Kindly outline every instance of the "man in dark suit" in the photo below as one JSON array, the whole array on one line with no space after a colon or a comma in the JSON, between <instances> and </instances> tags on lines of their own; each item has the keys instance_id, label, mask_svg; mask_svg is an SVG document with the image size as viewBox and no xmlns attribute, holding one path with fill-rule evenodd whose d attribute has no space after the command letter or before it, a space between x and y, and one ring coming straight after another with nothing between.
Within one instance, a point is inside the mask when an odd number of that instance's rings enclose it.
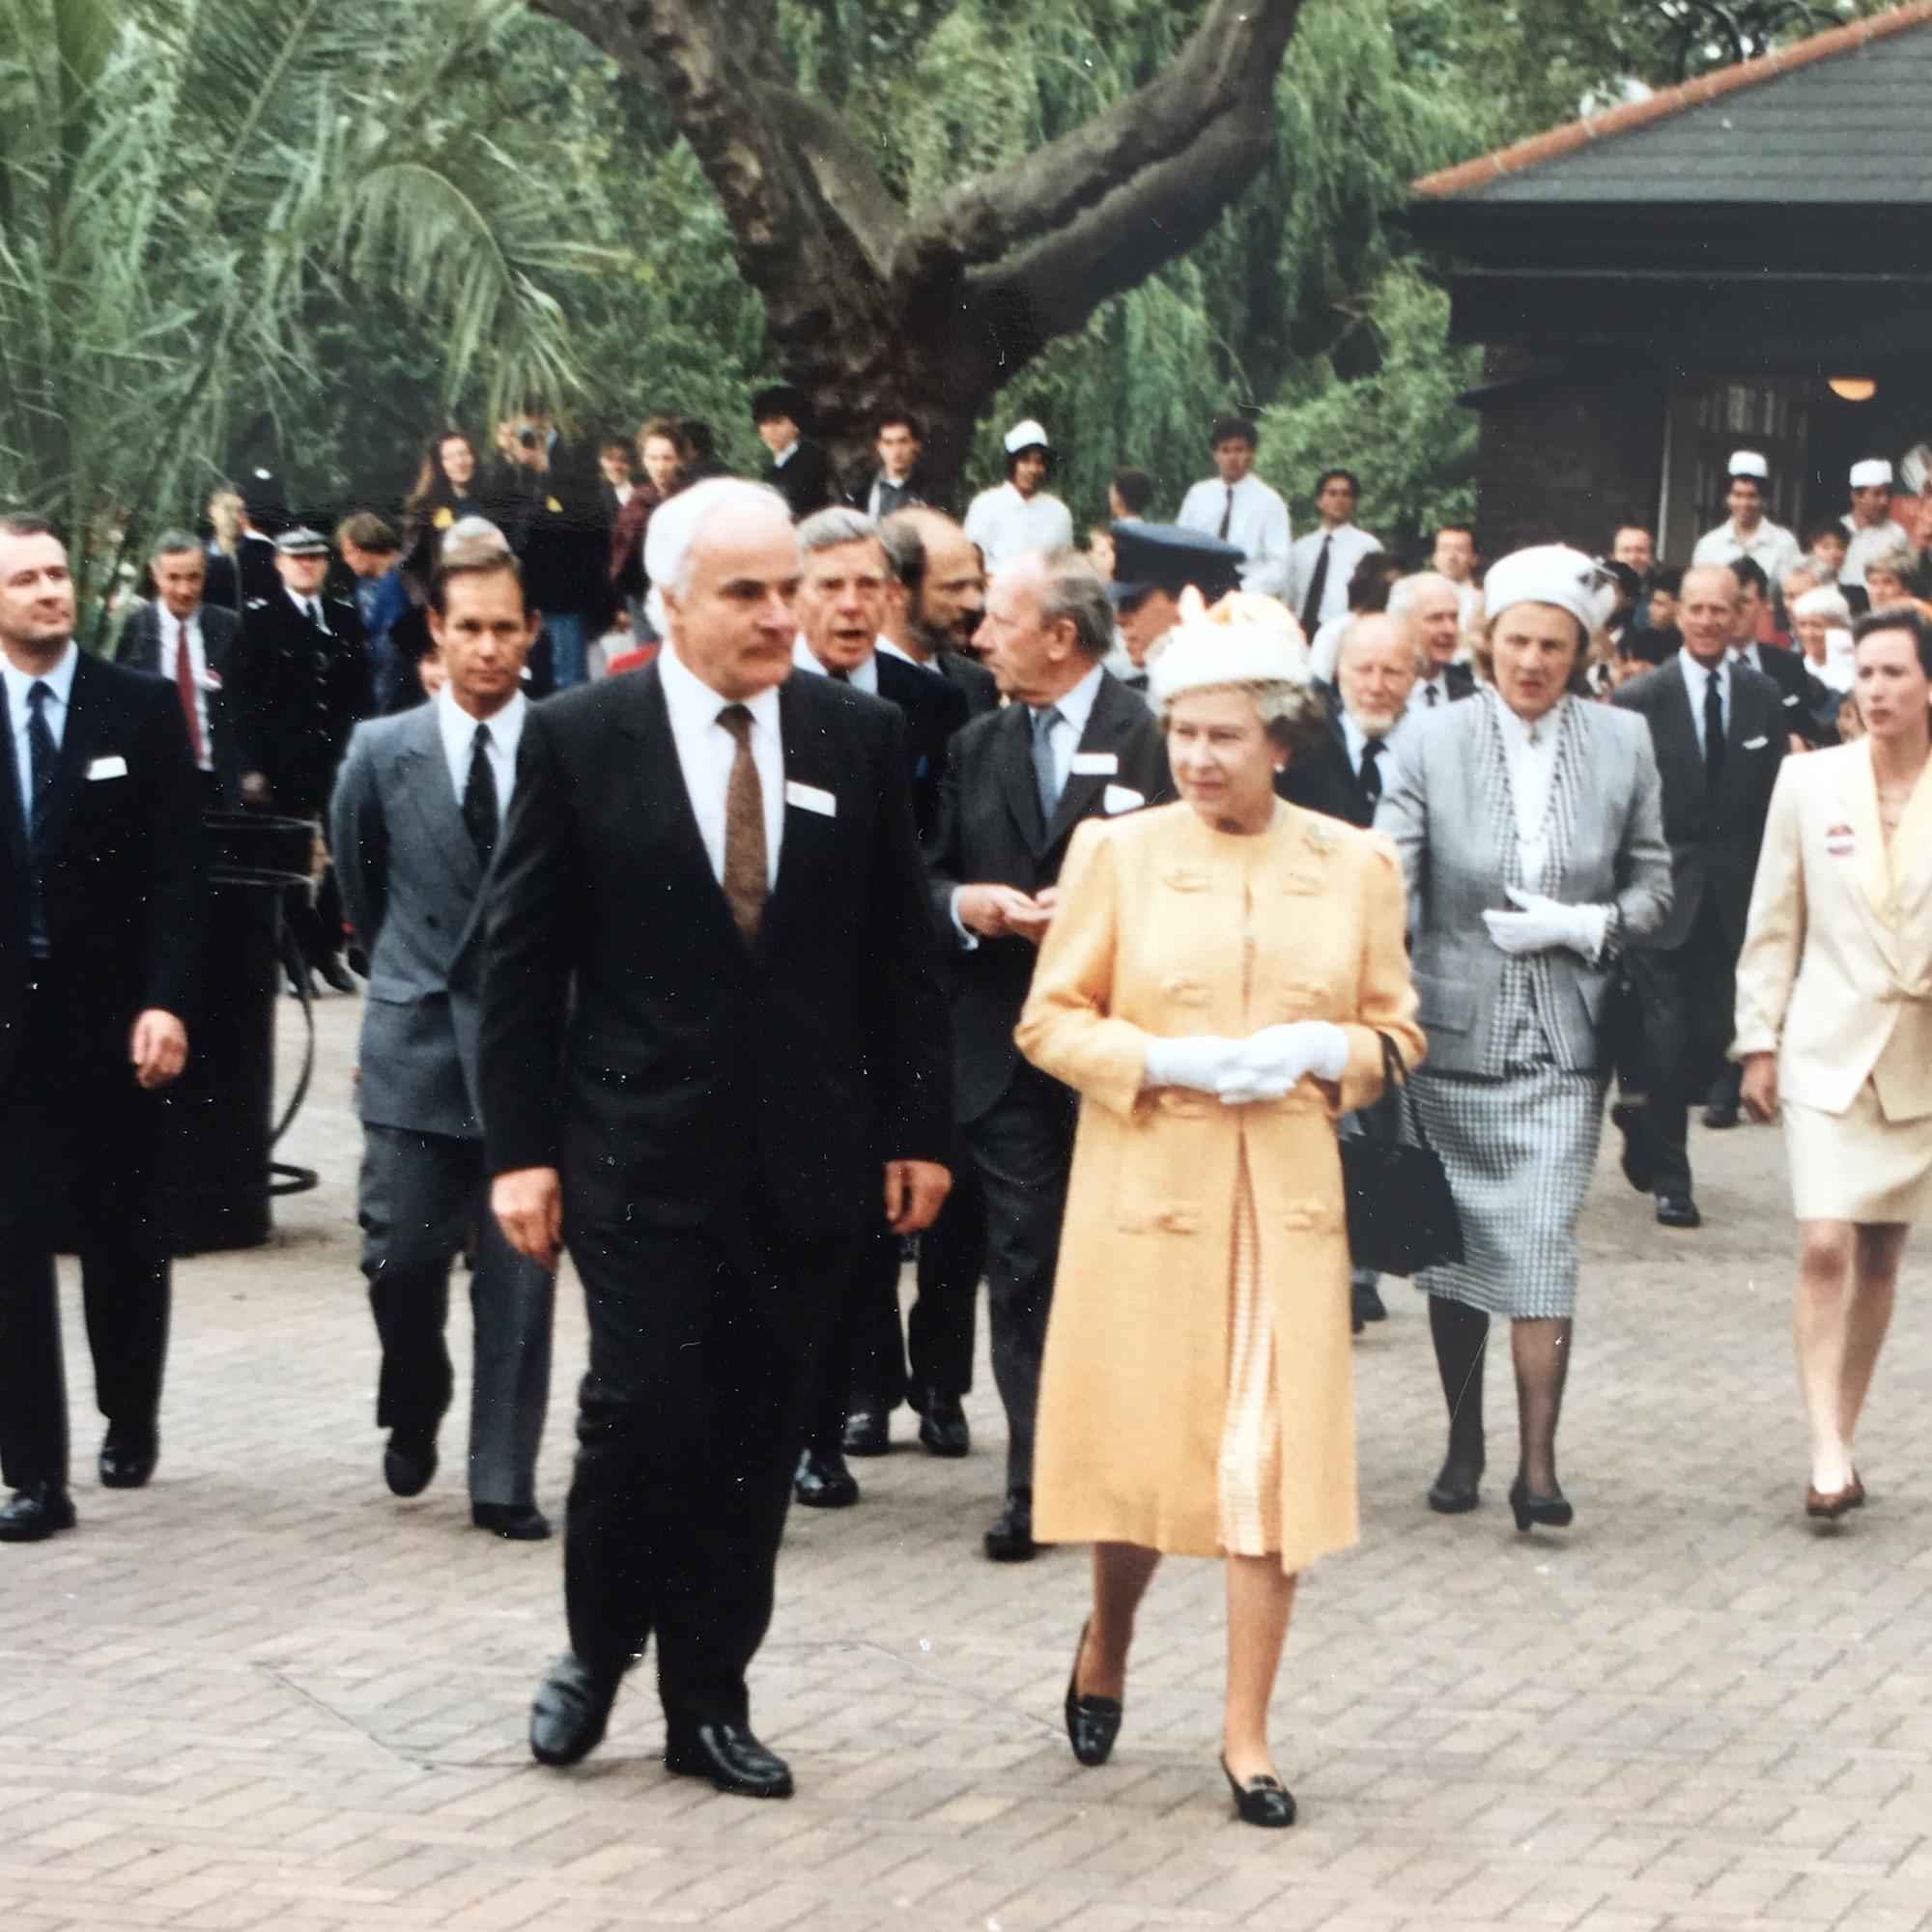
<instances>
[{"instance_id":1,"label":"man in dark suit","mask_svg":"<svg viewBox=\"0 0 1932 1932\"><path fill-rule=\"evenodd\" d=\"M1815 748L1839 742L1836 719L1840 698L1810 671L1802 651L1760 641L1769 614L1769 581L1754 559L1744 555L1720 567L1730 571L1739 588L1729 644L1736 657L1777 686L1785 730L1802 748Z\"/></svg>"},{"instance_id":2,"label":"man in dark suit","mask_svg":"<svg viewBox=\"0 0 1932 1932\"><path fill-rule=\"evenodd\" d=\"M1129 810L1173 795L1164 740L1145 701L1103 669L1115 628L1105 584L1077 552L1054 551L1018 556L994 576L978 641L1009 701L1003 711L977 719L952 741L929 867L935 917L952 940L955 1115L980 1172L987 1206L989 1318L994 1371L1009 1428L1006 1499L984 1546L994 1561L1032 1557L1032 1458L1039 1369L1072 1150L1077 1104L1073 1094L1022 1060L1012 1037L1041 939L1053 916L1059 874L1072 832L1085 817Z\"/></svg>"},{"instance_id":3,"label":"man in dark suit","mask_svg":"<svg viewBox=\"0 0 1932 1932\"><path fill-rule=\"evenodd\" d=\"M669 1769L749 1796L787 1796L791 1774L750 1731L745 1674L770 1618L775 1567L812 1364L855 1244L883 1198L895 1234L924 1228L944 1199L949 1087L938 945L925 910L899 712L830 678L791 676L799 552L783 500L759 486L720 479L676 495L652 519L646 561L669 620L668 645L652 665L545 703L526 718L515 794L493 884L482 1025L482 1108L495 1210L513 1245L549 1267L566 1241L585 1288L590 1335L566 1537L565 1590L572 1647L539 1690L529 1736L541 1762L574 1763L598 1743L622 1675L655 1633Z\"/></svg>"},{"instance_id":4,"label":"man in dark suit","mask_svg":"<svg viewBox=\"0 0 1932 1932\"><path fill-rule=\"evenodd\" d=\"M1684 647L1658 670L1620 686L1612 702L1646 717L1662 783L1664 829L1672 856L1673 896L1669 919L1629 955L1643 1018L1646 1100L1640 1117L1618 1108L1618 1122L1633 1144L1625 1168L1634 1181L1649 1180L1660 1223L1682 1229L1700 1225L1687 1151L1688 1109L1723 1065L1733 1030L1735 973L1771 794L1788 740L1783 693L1731 651L1738 601L1734 565L1692 566L1684 576L1678 611Z\"/></svg>"},{"instance_id":5,"label":"man in dark suit","mask_svg":"<svg viewBox=\"0 0 1932 1932\"><path fill-rule=\"evenodd\" d=\"M188 995L199 941L202 873L198 786L177 693L162 680L81 654L72 641L75 603L64 547L42 519L0 514L0 1472L14 1495L0 1511L0 1541L35 1541L73 1525L54 1254L78 1252L99 1404L108 1423L99 1471L107 1487L139 1487L154 1472L169 1305L169 1267L154 1198L156 1094L185 1065Z\"/></svg>"},{"instance_id":6,"label":"man in dark suit","mask_svg":"<svg viewBox=\"0 0 1932 1932\"><path fill-rule=\"evenodd\" d=\"M882 638L912 662L937 671L961 691L971 717L1000 708L1000 692L992 673L969 652L983 613L985 583L979 551L954 520L931 508L918 507L897 512L880 524L879 532L892 573Z\"/></svg>"},{"instance_id":7,"label":"man in dark suit","mask_svg":"<svg viewBox=\"0 0 1932 1932\"><path fill-rule=\"evenodd\" d=\"M878 522L906 510L925 506L929 500L917 469L923 436L918 420L907 411L887 411L880 415L875 426L876 468L863 476L851 493L851 501Z\"/></svg>"},{"instance_id":8,"label":"man in dark suit","mask_svg":"<svg viewBox=\"0 0 1932 1932\"><path fill-rule=\"evenodd\" d=\"M180 697L190 749L200 774L205 807L239 811L242 804L241 750L230 709L229 688L240 625L234 611L204 600L208 554L198 540L185 531L169 530L156 539L148 567L157 597L135 604L121 636L117 660L131 668L159 674L173 684Z\"/></svg>"},{"instance_id":9,"label":"man in dark suit","mask_svg":"<svg viewBox=\"0 0 1932 1932\"><path fill-rule=\"evenodd\" d=\"M322 592L328 563L327 541L314 529L297 526L276 539L277 590L250 602L244 611L232 699L241 735L243 799L251 806L322 822L350 732L375 710L373 684L360 616L355 605ZM340 957L344 942L341 903L331 867L324 863L312 903L297 907L293 924L305 965L338 992L354 992L355 984Z\"/></svg>"},{"instance_id":10,"label":"man in dark suit","mask_svg":"<svg viewBox=\"0 0 1932 1932\"><path fill-rule=\"evenodd\" d=\"M436 1473L438 1430L454 1392L444 1334L451 1263L469 1245L474 1352L467 1476L474 1525L517 1541L547 1538L551 1525L535 1504L534 1474L550 1389L553 1279L531 1260L511 1250L487 1209L476 1052L484 895L528 706L519 677L538 628L511 555L475 551L444 563L431 582L428 622L445 680L431 703L356 727L331 799L330 831L349 920L370 961L355 1093L365 1139L357 1215L364 1236L361 1261L382 1350L376 1422L390 1432L383 1463L388 1490L405 1498L421 1493Z\"/></svg>"},{"instance_id":11,"label":"man in dark suit","mask_svg":"<svg viewBox=\"0 0 1932 1932\"><path fill-rule=\"evenodd\" d=\"M1390 589L1387 612L1405 625L1424 666L1409 703L1420 712L1471 696L1478 687L1470 667L1455 660L1463 644L1461 590L1452 579L1429 570L1402 578Z\"/></svg>"},{"instance_id":12,"label":"man in dark suit","mask_svg":"<svg viewBox=\"0 0 1932 1932\"><path fill-rule=\"evenodd\" d=\"M750 406L753 423L771 457L762 480L785 498L795 522L801 521L827 505L834 496L831 466L824 450L807 435L811 410L803 392L790 384L768 385L755 393Z\"/></svg>"}]
</instances>

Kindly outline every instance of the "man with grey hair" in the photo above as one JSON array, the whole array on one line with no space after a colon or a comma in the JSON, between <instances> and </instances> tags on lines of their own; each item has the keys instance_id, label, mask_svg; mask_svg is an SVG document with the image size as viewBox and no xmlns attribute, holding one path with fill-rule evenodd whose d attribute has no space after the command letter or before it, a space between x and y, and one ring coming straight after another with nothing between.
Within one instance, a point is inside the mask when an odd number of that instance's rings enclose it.
<instances>
[{"instance_id":1,"label":"man with grey hair","mask_svg":"<svg viewBox=\"0 0 1932 1932\"><path fill-rule=\"evenodd\" d=\"M1430 570L1402 578L1391 587L1387 614L1404 625L1421 659L1420 680L1409 701L1420 709L1431 709L1470 696L1477 687L1473 671L1456 660L1463 641L1461 589L1451 579Z\"/></svg>"},{"instance_id":2,"label":"man with grey hair","mask_svg":"<svg viewBox=\"0 0 1932 1932\"><path fill-rule=\"evenodd\" d=\"M1059 872L1075 827L1087 817L1129 810L1174 796L1163 737L1144 700L1104 670L1114 625L1106 584L1076 551L1058 549L1018 555L995 574L976 641L1009 701L1004 710L975 719L953 741L942 792L939 828L927 850L934 913L952 941L955 1117L986 1190L988 1307L993 1367L1009 1429L1006 1505L983 1542L989 1558L1010 1562L1032 1557L1032 1456L1040 1362L1078 1109L1072 1093L1021 1059L1012 1037L1040 942L1054 915Z\"/></svg>"},{"instance_id":3,"label":"man with grey hair","mask_svg":"<svg viewBox=\"0 0 1932 1932\"><path fill-rule=\"evenodd\" d=\"M938 941L927 914L897 712L826 677L791 676L799 548L783 498L760 485L716 478L673 497L653 515L645 553L668 617L666 647L649 667L560 695L525 717L514 792L492 876L480 1039L480 1099L493 1209L512 1246L551 1269L566 1245L584 1286L590 1335L566 1529L565 1594L571 1647L541 1686L531 1714L531 1750L545 1764L574 1764L600 1741L623 1675L655 1635L668 1770L748 1797L788 1796L790 1772L751 1731L746 1673L767 1628L809 1379L858 1241L883 1206L895 1235L929 1226L948 1191L950 1087Z\"/></svg>"},{"instance_id":4,"label":"man with grey hair","mask_svg":"<svg viewBox=\"0 0 1932 1932\"><path fill-rule=\"evenodd\" d=\"M242 810L242 774L246 769L226 696L241 625L233 610L205 602L208 555L198 539L184 530L172 529L160 533L150 552L149 571L156 598L135 602L121 635L116 657L131 668L156 672L174 685L180 696L191 750L200 773L204 804L211 809Z\"/></svg>"}]
</instances>

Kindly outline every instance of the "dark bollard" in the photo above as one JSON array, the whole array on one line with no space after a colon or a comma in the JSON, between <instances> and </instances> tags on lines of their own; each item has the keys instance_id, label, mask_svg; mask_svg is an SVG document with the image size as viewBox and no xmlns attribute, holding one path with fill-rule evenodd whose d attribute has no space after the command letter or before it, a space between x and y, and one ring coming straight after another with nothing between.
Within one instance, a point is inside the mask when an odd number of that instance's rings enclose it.
<instances>
[{"instance_id":1,"label":"dark bollard","mask_svg":"<svg viewBox=\"0 0 1932 1932\"><path fill-rule=\"evenodd\" d=\"M166 1094L165 1209L171 1251L179 1255L260 1245L270 1238L275 1012L285 972L281 960L282 905L292 886L306 886L313 829L307 821L252 813L210 813L205 821L210 857L207 928L195 999L186 1020L190 1051L185 1070Z\"/></svg>"}]
</instances>

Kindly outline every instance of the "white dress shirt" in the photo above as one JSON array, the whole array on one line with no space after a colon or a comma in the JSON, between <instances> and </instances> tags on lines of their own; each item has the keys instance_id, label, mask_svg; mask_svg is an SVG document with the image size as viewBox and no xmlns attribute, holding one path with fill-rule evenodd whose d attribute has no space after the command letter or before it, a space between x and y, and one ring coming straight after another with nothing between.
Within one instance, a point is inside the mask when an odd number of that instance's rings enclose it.
<instances>
[{"instance_id":1,"label":"white dress shirt","mask_svg":"<svg viewBox=\"0 0 1932 1932\"><path fill-rule=\"evenodd\" d=\"M185 622L200 749L199 769L213 771L212 740L208 702L208 666L198 609ZM153 607L159 637L157 667L159 674L178 687L178 658L183 623L162 604L156 601Z\"/></svg>"},{"instance_id":2,"label":"white dress shirt","mask_svg":"<svg viewBox=\"0 0 1932 1932\"><path fill-rule=\"evenodd\" d=\"M1784 572L1799 561L1801 553L1797 539L1790 530L1764 518L1747 539L1741 536L1730 521L1700 537L1692 552L1692 566L1728 564L1747 554L1764 570L1770 588L1776 590Z\"/></svg>"},{"instance_id":3,"label":"white dress shirt","mask_svg":"<svg viewBox=\"0 0 1932 1932\"><path fill-rule=\"evenodd\" d=\"M1227 522L1225 540L1240 548L1246 555L1239 572L1243 590L1281 597L1288 586L1291 525L1287 503L1279 494L1252 473L1231 487L1217 477L1201 480L1188 491L1177 518L1178 526L1212 536L1221 536L1224 518Z\"/></svg>"},{"instance_id":4,"label":"white dress shirt","mask_svg":"<svg viewBox=\"0 0 1932 1932\"><path fill-rule=\"evenodd\" d=\"M1036 550L1070 546L1073 533L1070 514L1063 500L1042 491L1026 499L1009 481L974 497L963 525L966 536L980 548L988 573L1012 557Z\"/></svg>"},{"instance_id":5,"label":"white dress shirt","mask_svg":"<svg viewBox=\"0 0 1932 1932\"><path fill-rule=\"evenodd\" d=\"M284 589L292 604L317 628L327 633L331 631L324 614L321 596L301 597L284 585Z\"/></svg>"},{"instance_id":6,"label":"white dress shirt","mask_svg":"<svg viewBox=\"0 0 1932 1932\"><path fill-rule=\"evenodd\" d=\"M1381 548L1377 538L1350 523L1330 531L1318 526L1294 542L1290 550L1286 601L1298 619L1324 543L1329 545L1329 560L1317 625L1348 615L1347 590L1354 568L1362 557Z\"/></svg>"},{"instance_id":7,"label":"white dress shirt","mask_svg":"<svg viewBox=\"0 0 1932 1932\"><path fill-rule=\"evenodd\" d=\"M724 880L727 788L737 742L717 720L735 701L722 696L682 663L674 644L668 640L656 659L681 774L711 868L722 887ZM765 822L768 884L776 884L785 810L785 785L778 687L771 687L743 701L753 722L748 740L761 787Z\"/></svg>"},{"instance_id":8,"label":"white dress shirt","mask_svg":"<svg viewBox=\"0 0 1932 1932\"><path fill-rule=\"evenodd\" d=\"M1533 724L1526 723L1505 704L1497 703L1497 713L1501 724L1515 814L1520 874L1525 892L1543 892L1541 876L1548 853L1548 813L1554 773L1563 700Z\"/></svg>"},{"instance_id":9,"label":"white dress shirt","mask_svg":"<svg viewBox=\"0 0 1932 1932\"><path fill-rule=\"evenodd\" d=\"M1690 709L1694 732L1701 752L1708 755L1708 748L1705 742L1705 709L1707 690L1713 677L1719 679L1719 698L1725 732L1729 732L1732 715L1732 680L1729 673L1731 652L1727 651L1715 667L1708 667L1700 663L1687 648L1680 651L1679 658Z\"/></svg>"},{"instance_id":10,"label":"white dress shirt","mask_svg":"<svg viewBox=\"0 0 1932 1932\"><path fill-rule=\"evenodd\" d=\"M50 670L37 675L21 671L11 661L0 654L0 688L4 688L23 827L31 827L32 775L28 729L32 716L27 696L35 682L47 684L51 696L42 704L42 712L57 752L63 741L78 653L72 641Z\"/></svg>"},{"instance_id":11,"label":"white dress shirt","mask_svg":"<svg viewBox=\"0 0 1932 1932\"><path fill-rule=\"evenodd\" d=\"M873 653L848 671L843 681L870 696L878 696L878 676L876 653L880 647L893 648L876 639ZM830 675L829 669L816 658L802 636L795 639L793 653L794 668L810 674Z\"/></svg>"},{"instance_id":12,"label":"white dress shirt","mask_svg":"<svg viewBox=\"0 0 1932 1932\"><path fill-rule=\"evenodd\" d=\"M506 818L515 780L517 754L528 701L520 690L491 718L479 721L461 708L446 683L434 697L441 743L457 804L461 807L467 793L478 724L488 724L491 740L485 751L495 781L500 824Z\"/></svg>"},{"instance_id":13,"label":"white dress shirt","mask_svg":"<svg viewBox=\"0 0 1932 1932\"><path fill-rule=\"evenodd\" d=\"M1351 771L1359 781L1362 774L1364 754L1370 736L1346 706L1341 715L1342 731ZM1382 791L1388 791L1394 780L1397 749L1406 715L1397 719L1379 740L1383 748L1378 766Z\"/></svg>"}]
</instances>

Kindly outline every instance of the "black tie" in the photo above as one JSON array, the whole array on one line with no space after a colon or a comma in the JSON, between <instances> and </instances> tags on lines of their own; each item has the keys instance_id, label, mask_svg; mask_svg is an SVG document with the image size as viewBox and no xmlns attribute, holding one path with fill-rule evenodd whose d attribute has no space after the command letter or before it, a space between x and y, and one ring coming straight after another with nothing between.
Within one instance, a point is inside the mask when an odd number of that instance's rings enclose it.
<instances>
[{"instance_id":1,"label":"black tie","mask_svg":"<svg viewBox=\"0 0 1932 1932\"><path fill-rule=\"evenodd\" d=\"M1311 638L1319 626L1329 568L1332 532L1324 536L1314 571L1311 577L1300 614L1301 627Z\"/></svg>"},{"instance_id":2,"label":"black tie","mask_svg":"<svg viewBox=\"0 0 1932 1932\"><path fill-rule=\"evenodd\" d=\"M482 867L489 868L498 836L499 810L494 768L489 755L491 733L487 724L479 724L474 733L470 764L463 801L463 816Z\"/></svg>"},{"instance_id":3,"label":"black tie","mask_svg":"<svg viewBox=\"0 0 1932 1932\"><path fill-rule=\"evenodd\" d=\"M43 891L46 855L43 846L58 752L43 707L54 695L45 681L36 680L27 691L29 717L27 731L31 805L28 819L30 861L27 912L28 952L36 958L46 958L50 952L50 934L46 919Z\"/></svg>"},{"instance_id":4,"label":"black tie","mask_svg":"<svg viewBox=\"0 0 1932 1932\"><path fill-rule=\"evenodd\" d=\"M1220 541L1228 541L1235 502L1235 486L1229 485L1226 490L1226 502L1217 532Z\"/></svg>"},{"instance_id":5,"label":"black tie","mask_svg":"<svg viewBox=\"0 0 1932 1932\"><path fill-rule=\"evenodd\" d=\"M1707 669L1703 718L1705 768L1708 794L1714 798L1719 787L1725 755L1724 724L1719 666Z\"/></svg>"},{"instance_id":6,"label":"black tie","mask_svg":"<svg viewBox=\"0 0 1932 1932\"><path fill-rule=\"evenodd\" d=\"M1359 788L1372 812L1378 802L1382 789L1382 781L1378 767L1378 759L1385 748L1384 740L1371 737L1365 741L1359 774Z\"/></svg>"}]
</instances>

